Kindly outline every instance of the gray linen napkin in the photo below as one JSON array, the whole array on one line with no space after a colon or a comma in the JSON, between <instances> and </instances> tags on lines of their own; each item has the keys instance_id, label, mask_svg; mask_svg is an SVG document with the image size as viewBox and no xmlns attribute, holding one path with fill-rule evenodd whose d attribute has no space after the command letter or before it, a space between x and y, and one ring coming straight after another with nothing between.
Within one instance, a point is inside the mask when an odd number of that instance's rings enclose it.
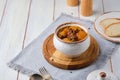
<instances>
[{"instance_id":1,"label":"gray linen napkin","mask_svg":"<svg viewBox=\"0 0 120 80\"><path fill-rule=\"evenodd\" d=\"M116 44L111 42L104 39L95 32L93 22L84 20L64 14L61 14L60 17L49 26L48 26L46 30L41 33L36 39L19 53L15 58L8 63L8 65L9 67L14 69L15 70L20 70L23 74L30 75L34 73L39 73L39 71L38 71L41 66L45 66L51 74L54 77L59 80L85 80L87 75L92 71L98 69L102 68L109 58L113 53L116 46ZM88 28L90 33L97 41L100 47L100 54L98 58L94 63L87 67L82 69L76 70L65 70L57 68L48 63L44 58L44 56L42 54L42 46L45 39L52 33L54 33L56 27L62 23L67 22L71 22L69 21L77 22L81 23L81 24L86 26L86 28Z\"/></svg>"}]
</instances>

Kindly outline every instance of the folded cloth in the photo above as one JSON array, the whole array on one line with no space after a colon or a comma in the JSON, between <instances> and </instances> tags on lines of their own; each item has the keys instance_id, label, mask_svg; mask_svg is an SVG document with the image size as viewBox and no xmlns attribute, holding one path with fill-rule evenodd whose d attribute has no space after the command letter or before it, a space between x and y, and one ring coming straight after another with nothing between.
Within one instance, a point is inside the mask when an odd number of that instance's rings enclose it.
<instances>
[{"instance_id":1,"label":"folded cloth","mask_svg":"<svg viewBox=\"0 0 120 80\"><path fill-rule=\"evenodd\" d=\"M98 69L102 68L106 63L107 61L114 52L116 45L116 44L111 42L104 39L95 32L94 27L94 23L92 21L88 21L75 17L65 14L61 14L60 17L49 26L48 26L46 30L41 33L34 41L25 48L12 60L8 63L8 65L9 67L14 69L15 70L20 70L21 73L28 75L30 75L34 73L39 73L39 68L43 66L45 66L49 72L50 72L52 76L59 80L85 80L87 75L92 71ZM55 30L57 26L66 22L78 22L83 25L87 28L88 28L90 34L95 38L99 45L100 49L100 54L98 58L94 63L89 66L82 69L74 70L65 70L57 68L48 63L44 58L44 57L42 53L42 48L44 40L51 34L54 33Z\"/></svg>"}]
</instances>

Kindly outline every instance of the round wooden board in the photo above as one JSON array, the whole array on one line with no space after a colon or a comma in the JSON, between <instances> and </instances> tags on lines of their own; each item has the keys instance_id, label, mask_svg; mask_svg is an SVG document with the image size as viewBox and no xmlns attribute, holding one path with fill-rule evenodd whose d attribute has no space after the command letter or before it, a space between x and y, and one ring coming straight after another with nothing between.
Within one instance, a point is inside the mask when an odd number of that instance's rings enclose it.
<instances>
[{"instance_id":1,"label":"round wooden board","mask_svg":"<svg viewBox=\"0 0 120 80\"><path fill-rule=\"evenodd\" d=\"M53 44L53 34L49 35L51 36L48 36L44 42L43 47L43 54L46 60L51 64L59 68L71 70L78 69L85 67L89 65L95 61L99 54L99 47L95 39L91 36L90 37L91 43L89 48L83 53L79 56L74 58L71 58L63 54L57 50L56 49Z\"/></svg>"}]
</instances>

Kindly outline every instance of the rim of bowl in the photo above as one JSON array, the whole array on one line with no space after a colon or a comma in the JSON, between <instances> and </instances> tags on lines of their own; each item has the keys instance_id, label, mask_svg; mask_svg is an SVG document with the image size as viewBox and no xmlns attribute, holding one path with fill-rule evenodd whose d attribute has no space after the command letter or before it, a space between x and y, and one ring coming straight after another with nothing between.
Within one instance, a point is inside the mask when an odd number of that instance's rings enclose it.
<instances>
[{"instance_id":1,"label":"rim of bowl","mask_svg":"<svg viewBox=\"0 0 120 80\"><path fill-rule=\"evenodd\" d=\"M89 32L88 34L88 29L84 27L84 26L77 22L68 22L64 23L60 25L55 29L55 33L54 34L57 39L62 42L72 44L79 43L84 41L88 38ZM68 25L69 24L76 24L78 26L79 24L79 27L83 29L87 34L87 36L81 40L72 42L68 42L64 41L57 36L57 31L58 33L59 29L62 29L60 27L64 28L62 26L66 27ZM66 26L64 26L65 24Z\"/></svg>"}]
</instances>

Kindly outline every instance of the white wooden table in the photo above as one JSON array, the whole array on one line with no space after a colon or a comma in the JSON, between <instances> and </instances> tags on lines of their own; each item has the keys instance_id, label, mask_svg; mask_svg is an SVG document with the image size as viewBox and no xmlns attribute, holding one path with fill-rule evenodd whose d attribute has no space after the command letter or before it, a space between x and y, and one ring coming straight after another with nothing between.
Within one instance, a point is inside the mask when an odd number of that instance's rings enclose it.
<instances>
[{"instance_id":1,"label":"white wooden table","mask_svg":"<svg viewBox=\"0 0 120 80\"><path fill-rule=\"evenodd\" d=\"M67 6L66 1L67 0L0 0L0 80L29 80L29 77L20 73L9 68L6 64L8 62L12 59L25 47L33 40L49 25L59 16L62 12L65 13L78 17L91 20L94 21L97 17L106 12L113 11L120 11L120 0L93 0L93 7L94 13L92 16L88 17L84 17L80 15L80 9L79 11L80 6L75 7L71 7ZM120 46L119 48L115 53L110 59L104 67L103 65L103 69L110 70L120 78L120 63L119 65L120 57Z\"/></svg>"}]
</instances>

